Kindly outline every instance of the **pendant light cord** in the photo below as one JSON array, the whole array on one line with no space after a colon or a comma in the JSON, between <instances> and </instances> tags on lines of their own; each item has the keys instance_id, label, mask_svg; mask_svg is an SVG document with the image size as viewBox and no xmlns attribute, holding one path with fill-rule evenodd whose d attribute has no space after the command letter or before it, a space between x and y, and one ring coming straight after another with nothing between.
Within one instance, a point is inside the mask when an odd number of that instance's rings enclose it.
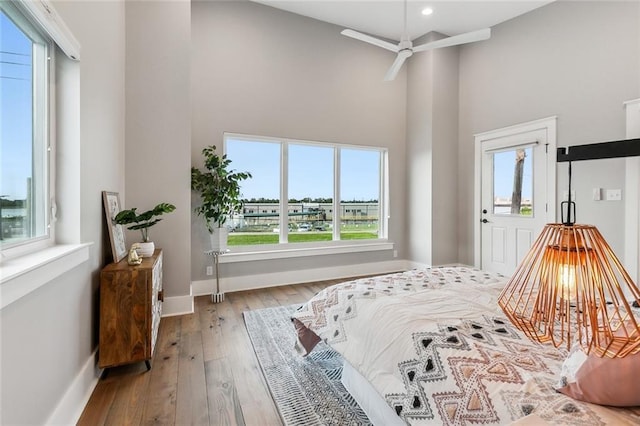
<instances>
[{"instance_id":1,"label":"pendant light cord","mask_svg":"<svg viewBox=\"0 0 640 426\"><path fill-rule=\"evenodd\" d=\"M568 200L561 203L561 207L562 219L563 224L570 226L575 224L575 203L572 199L572 162L568 160ZM564 218L564 208L566 205L567 217L565 222ZM573 209L573 218L572 215L572 207Z\"/></svg>"}]
</instances>

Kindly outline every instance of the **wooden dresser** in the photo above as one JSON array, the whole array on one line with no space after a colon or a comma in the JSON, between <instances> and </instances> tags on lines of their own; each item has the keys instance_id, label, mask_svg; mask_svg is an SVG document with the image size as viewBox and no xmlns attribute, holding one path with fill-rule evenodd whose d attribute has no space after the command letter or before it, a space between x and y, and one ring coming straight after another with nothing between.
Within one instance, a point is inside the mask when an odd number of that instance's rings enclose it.
<instances>
[{"instance_id":1,"label":"wooden dresser","mask_svg":"<svg viewBox=\"0 0 640 426\"><path fill-rule=\"evenodd\" d=\"M110 264L103 268L100 275L100 319L99 342L99 367L103 368L136 362L145 361L148 369L155 349L162 310L163 293L162 288L162 249L156 249L152 257L144 258L140 266L129 266L126 258L119 262Z\"/></svg>"}]
</instances>

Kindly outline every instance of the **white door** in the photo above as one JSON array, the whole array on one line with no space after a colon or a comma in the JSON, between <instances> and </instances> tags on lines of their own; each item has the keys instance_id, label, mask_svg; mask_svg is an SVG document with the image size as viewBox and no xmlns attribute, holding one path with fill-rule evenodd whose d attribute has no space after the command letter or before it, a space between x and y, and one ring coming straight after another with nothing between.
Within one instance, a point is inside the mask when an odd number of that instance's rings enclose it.
<instances>
[{"instance_id":1,"label":"white door","mask_svg":"<svg viewBox=\"0 0 640 426\"><path fill-rule=\"evenodd\" d=\"M551 145L549 138L549 129L544 126L533 126L529 123L500 130L493 134L485 133L480 141L480 212L479 216L481 260L480 265L482 269L501 273L508 276L512 274L517 266L526 254L546 223L553 222L555 215L555 179L555 137Z\"/></svg>"}]
</instances>

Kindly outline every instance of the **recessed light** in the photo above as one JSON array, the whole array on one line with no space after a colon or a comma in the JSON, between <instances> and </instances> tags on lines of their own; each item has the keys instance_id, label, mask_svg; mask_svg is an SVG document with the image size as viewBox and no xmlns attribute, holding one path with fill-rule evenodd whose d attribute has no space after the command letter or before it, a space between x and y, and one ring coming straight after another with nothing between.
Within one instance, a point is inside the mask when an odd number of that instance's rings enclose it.
<instances>
[{"instance_id":1,"label":"recessed light","mask_svg":"<svg viewBox=\"0 0 640 426\"><path fill-rule=\"evenodd\" d=\"M422 10L422 14L426 16L431 15L433 13L433 9L428 7Z\"/></svg>"}]
</instances>

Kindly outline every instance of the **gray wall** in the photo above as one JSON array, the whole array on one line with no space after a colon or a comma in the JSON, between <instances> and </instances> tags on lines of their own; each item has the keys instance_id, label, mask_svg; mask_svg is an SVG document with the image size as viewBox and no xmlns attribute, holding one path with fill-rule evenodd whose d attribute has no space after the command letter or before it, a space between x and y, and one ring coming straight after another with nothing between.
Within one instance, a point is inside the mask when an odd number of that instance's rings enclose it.
<instances>
[{"instance_id":1,"label":"gray wall","mask_svg":"<svg viewBox=\"0 0 640 426\"><path fill-rule=\"evenodd\" d=\"M460 57L460 89L458 169L459 262L473 263L473 224L474 134L519 123L554 115L558 115L558 146L564 146L623 139L625 135L623 102L640 96L639 78L640 70L640 2L556 2L494 27L490 41L462 46ZM624 209L623 202L596 202L590 200L592 187L624 188L624 164L621 160L577 163L574 172L578 220L582 223L591 223L597 226L621 258L624 246L623 229ZM566 165L558 168L558 196L566 187Z\"/></svg>"},{"instance_id":2,"label":"gray wall","mask_svg":"<svg viewBox=\"0 0 640 426\"><path fill-rule=\"evenodd\" d=\"M454 189L457 184L458 97L458 48L449 48L419 53L410 58L408 66L407 121L407 224L408 260L431 265L457 262L456 212L457 197ZM415 41L416 45L444 37L433 33Z\"/></svg>"},{"instance_id":3,"label":"gray wall","mask_svg":"<svg viewBox=\"0 0 640 426\"><path fill-rule=\"evenodd\" d=\"M59 213L79 217L79 233L66 242L93 242L89 261L0 311L2 338L2 424L43 424L97 347L97 274L109 258L100 191L118 191L129 206L149 207L160 201L171 201L179 208L151 231L155 241L167 251L166 285L168 296L189 295L189 279L203 279L202 224L190 214L189 165L199 163L202 146L221 143L224 131L389 147L391 162L391 239L398 243L399 258L428 256L417 236L409 252L406 241L415 231L404 223L409 218L419 222L420 210L432 203L432 259L449 259L448 249L437 243L458 225L458 261L473 261L473 133L558 114L560 146L624 138L623 101L640 97L640 5L636 2L557 2L494 28L492 40L460 47L457 187L449 173L450 160L434 162L431 177L416 173L430 160L407 163L408 149L422 153L421 136L405 150L406 119L415 124L425 116L443 125L431 129L431 155L456 155L448 141L457 131L450 126L456 111L454 57L432 55L418 60L408 82L406 68L394 83L381 82L394 54L338 35L341 28L246 2L193 2L145 2L55 2L55 6L82 45L80 68L80 142L79 211ZM624 170L617 161L576 165L579 219L597 224L617 251L622 244L623 205L588 202L591 186L622 187ZM236 275L387 260L390 253L327 257L317 259L230 265L226 273ZM420 195L420 180L425 178L433 193L430 200L418 200L406 211L408 193ZM451 224L449 196L457 190L458 221ZM407 82L409 92L424 91L432 101L413 98L407 112ZM559 168L560 194L563 187L563 170ZM125 13L127 36L125 85ZM407 192L407 174L414 184ZM127 145L125 150L125 103ZM129 243L138 236L129 233Z\"/></svg>"},{"instance_id":4,"label":"gray wall","mask_svg":"<svg viewBox=\"0 0 640 426\"><path fill-rule=\"evenodd\" d=\"M406 70L393 82L384 82L382 77L395 58L392 53L340 35L342 28L261 5L247 2L193 2L192 7L192 163L197 166L202 166L201 149L211 144L221 147L224 131L258 135L387 147L390 159L391 217L389 229L390 239L398 244L399 258L404 258L405 148ZM336 265L336 255L323 257L289 259L285 262L268 261L225 264L220 275L233 276ZM203 254L207 247L207 233L201 218L193 216L191 280L206 279L204 267L212 262ZM374 255L369 253L340 256L340 264L349 264L392 259L392 252Z\"/></svg>"},{"instance_id":5,"label":"gray wall","mask_svg":"<svg viewBox=\"0 0 640 426\"><path fill-rule=\"evenodd\" d=\"M190 148L191 141L190 120L190 38L191 2L184 0L167 2L153 1L141 1L126 2L126 29L127 33L126 52L126 208L138 207L140 212L150 209L160 202L168 202L176 205L176 210L170 214L162 216L163 221L150 229L150 239L164 251L163 286L167 297L190 296L190 167L191 163ZM128 231L126 235L128 245L141 240L140 231Z\"/></svg>"},{"instance_id":6,"label":"gray wall","mask_svg":"<svg viewBox=\"0 0 640 426\"><path fill-rule=\"evenodd\" d=\"M92 361L92 354L97 346L97 310L98 272L110 256L101 243L106 240L101 194L101 190L124 191L123 161L124 148L124 2L57 2L53 4L82 45L82 61L76 65L80 70L79 94L80 118L79 124L81 169L78 177L79 185L74 204L59 205L59 216L79 217L81 222L75 224L79 231L73 231L74 237L64 236L66 242L93 242L88 262L59 277L0 311L2 347L1 351L2 392L0 424L44 424L51 415L69 387L86 363ZM63 194L77 189L61 187L58 195L63 198L70 194Z\"/></svg>"}]
</instances>

